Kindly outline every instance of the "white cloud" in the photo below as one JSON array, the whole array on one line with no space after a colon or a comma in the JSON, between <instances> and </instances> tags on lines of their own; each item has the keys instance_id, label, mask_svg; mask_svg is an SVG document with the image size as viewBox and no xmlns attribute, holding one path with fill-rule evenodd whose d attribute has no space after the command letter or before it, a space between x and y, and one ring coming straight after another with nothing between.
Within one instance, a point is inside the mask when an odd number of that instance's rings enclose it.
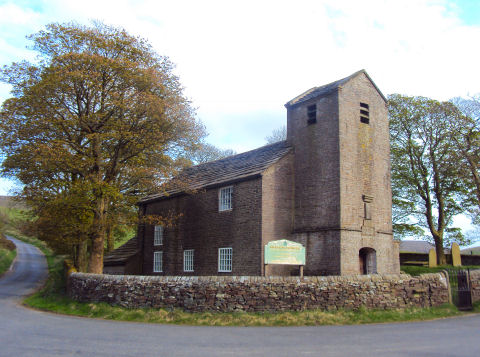
<instances>
[{"instance_id":1,"label":"white cloud","mask_svg":"<svg viewBox=\"0 0 480 357\"><path fill-rule=\"evenodd\" d=\"M324 84L365 68L385 94L396 92L433 97L439 99L479 92L480 73L478 69L479 47L475 45L480 37L480 26L465 26L458 18L456 7L445 1L412 0L408 1L384 0L358 1L227 1L108 1L88 0L80 1L50 0L41 3L41 11L20 7L11 3L2 6L0 20L10 21L7 26L0 26L2 40L8 37L8 50L0 58L5 63L26 56L22 46L16 48L14 38L21 38L49 22L77 21L86 24L91 19L100 19L106 23L125 27L130 33L147 38L158 52L169 56L177 66L176 71L211 135L214 144L225 146L226 137L233 148L251 148L263 144L263 138L285 120L283 103L312 86ZM260 127L263 133L247 134L252 129L250 117L258 119L261 112L267 119ZM238 117L245 118L243 127L239 129ZM231 127L238 129L230 135L226 135Z\"/></svg>"}]
</instances>

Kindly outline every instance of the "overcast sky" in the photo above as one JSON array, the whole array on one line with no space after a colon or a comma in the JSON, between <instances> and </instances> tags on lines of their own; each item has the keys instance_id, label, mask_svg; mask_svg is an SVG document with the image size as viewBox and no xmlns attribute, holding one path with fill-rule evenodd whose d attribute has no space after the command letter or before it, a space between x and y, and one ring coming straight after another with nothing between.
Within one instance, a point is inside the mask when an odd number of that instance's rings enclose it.
<instances>
[{"instance_id":1,"label":"overcast sky","mask_svg":"<svg viewBox=\"0 0 480 357\"><path fill-rule=\"evenodd\" d=\"M177 66L175 71L210 135L207 140L216 146L241 152L265 145L265 137L286 122L285 102L308 89L345 77L360 69L366 69L384 94L397 93L426 96L441 100L457 96L467 96L480 92L479 60L480 56L480 1L372 0L260 1L228 1L96 0L0 1L0 65L24 59L34 59L35 54L26 48L30 43L24 37L40 30L48 23L75 21L86 25L91 20L101 20L107 24L124 27L129 33L146 38L159 54L168 56ZM0 85L0 101L9 97L9 87ZM4 180L0 186L0 194L6 194L10 185Z\"/></svg>"}]
</instances>

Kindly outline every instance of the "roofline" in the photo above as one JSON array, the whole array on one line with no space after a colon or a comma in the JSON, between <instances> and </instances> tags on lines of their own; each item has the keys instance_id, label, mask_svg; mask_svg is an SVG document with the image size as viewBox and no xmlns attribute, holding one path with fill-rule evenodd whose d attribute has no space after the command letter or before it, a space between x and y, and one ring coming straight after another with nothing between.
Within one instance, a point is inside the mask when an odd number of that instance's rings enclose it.
<instances>
[{"instance_id":1,"label":"roofline","mask_svg":"<svg viewBox=\"0 0 480 357\"><path fill-rule=\"evenodd\" d=\"M292 103L299 98L306 96L317 89L326 86L330 85L336 82L339 82L345 80L347 82L354 78L363 73L372 84L376 90L385 102L386 104L388 101L375 83L368 74L364 68L342 79L332 82L331 82L319 87L313 87L292 99L287 102L284 106L287 108L293 107L302 103L306 101L300 99L298 102ZM330 94L342 87L342 85L338 85L332 89L322 96L325 96ZM311 99L313 98L308 98Z\"/></svg>"},{"instance_id":2,"label":"roofline","mask_svg":"<svg viewBox=\"0 0 480 357\"><path fill-rule=\"evenodd\" d=\"M196 191L206 189L210 189L219 187L235 183L251 180L261 177L263 173L255 173L245 176L241 177L216 183L203 186L191 191ZM190 193L185 191L181 191L166 195L160 196L138 201L136 204L140 206L154 202L172 198L185 195L189 195Z\"/></svg>"},{"instance_id":3,"label":"roofline","mask_svg":"<svg viewBox=\"0 0 480 357\"><path fill-rule=\"evenodd\" d=\"M380 95L385 102L386 104L388 101L386 97L385 97L381 91L374 82L366 71L367 70L363 69L357 72L352 75L352 78L356 77L358 74L363 73L364 73L369 80Z\"/></svg>"},{"instance_id":4,"label":"roofline","mask_svg":"<svg viewBox=\"0 0 480 357\"><path fill-rule=\"evenodd\" d=\"M255 176L261 176L264 170L260 172L259 171L244 176L238 177L234 179L229 179L224 181L216 182L212 184L209 184L193 189L196 190L204 189L222 186L226 184L233 183L255 178ZM286 146L284 147L291 149L291 145L288 144L287 140L283 140L270 144L264 145L258 148L253 149L240 153L223 158L192 166L191 168L211 164L211 163L230 159L236 156L244 155L257 150L282 143ZM189 193L182 190L183 191L171 193L167 195L165 194L150 198L150 200L147 196L137 201L135 205L139 206L156 201L177 196ZM284 157L290 151L286 151L283 155L272 162L270 166L274 164Z\"/></svg>"}]
</instances>

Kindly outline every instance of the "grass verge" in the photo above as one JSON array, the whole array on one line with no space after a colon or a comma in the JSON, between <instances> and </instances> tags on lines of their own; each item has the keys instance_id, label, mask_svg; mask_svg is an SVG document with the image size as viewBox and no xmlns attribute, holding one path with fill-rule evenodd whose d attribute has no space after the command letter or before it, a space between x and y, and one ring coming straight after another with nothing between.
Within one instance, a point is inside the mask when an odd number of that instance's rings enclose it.
<instances>
[{"instance_id":1,"label":"grass verge","mask_svg":"<svg viewBox=\"0 0 480 357\"><path fill-rule=\"evenodd\" d=\"M480 269L480 266L468 266L454 267L450 265L444 266L439 266L432 268L421 266L408 266L402 265L401 268L402 271L412 276L417 276L421 274L430 273L435 273L448 269L468 269L466 268L475 269Z\"/></svg>"},{"instance_id":2,"label":"grass verge","mask_svg":"<svg viewBox=\"0 0 480 357\"><path fill-rule=\"evenodd\" d=\"M377 310L361 309L356 311L344 310L329 311L313 310L294 312L264 313L214 313L210 312L196 313L191 313L178 309L154 309L150 308L134 309L128 309L117 306L111 306L105 303L82 303L58 296L53 299L45 299L38 296L28 298L28 305L40 309L69 315L125 321L149 323L176 324L206 326L306 326L329 325L343 325L396 322L416 321L464 315L466 313L458 311L452 304L433 308L415 308L388 310ZM475 311L480 312L478 305Z\"/></svg>"},{"instance_id":3,"label":"grass verge","mask_svg":"<svg viewBox=\"0 0 480 357\"><path fill-rule=\"evenodd\" d=\"M377 310L361 309L356 311L344 310L329 311L315 310L296 312L264 313L190 313L180 309L155 309L151 308L129 309L104 303L83 303L72 300L65 296L63 291L64 285L63 267L61 259L49 259L50 279L44 289L29 297L24 301L26 305L39 309L58 313L85 317L137 322L209 326L298 326L337 325L415 321L464 315L466 312L461 312L452 305L448 305L432 308L415 308L388 310ZM476 305L474 312L480 312L480 304Z\"/></svg>"},{"instance_id":4,"label":"grass verge","mask_svg":"<svg viewBox=\"0 0 480 357\"><path fill-rule=\"evenodd\" d=\"M76 316L135 322L208 326L297 326L340 325L416 321L465 315L467 313L459 311L454 305L447 305L431 308L414 308L387 310L360 309L355 311L347 310L337 310L333 311L313 310L294 312L266 313L214 313L210 312L198 313L192 313L179 309L157 309L149 308L129 309L104 303L83 303L72 300L65 296L64 291L65 284L63 270L63 257L55 256L43 243L33 238L15 235L17 238L37 246L46 254L49 268L49 278L44 288L24 300L25 305L42 310ZM480 312L480 304L476 304L473 312Z\"/></svg>"},{"instance_id":5,"label":"grass verge","mask_svg":"<svg viewBox=\"0 0 480 357\"><path fill-rule=\"evenodd\" d=\"M1 232L0 235L0 277L9 269L16 255L16 249L14 244L10 241L5 238Z\"/></svg>"},{"instance_id":6,"label":"grass verge","mask_svg":"<svg viewBox=\"0 0 480 357\"><path fill-rule=\"evenodd\" d=\"M9 269L16 255L16 250L12 250L4 249L0 248L0 277Z\"/></svg>"}]
</instances>

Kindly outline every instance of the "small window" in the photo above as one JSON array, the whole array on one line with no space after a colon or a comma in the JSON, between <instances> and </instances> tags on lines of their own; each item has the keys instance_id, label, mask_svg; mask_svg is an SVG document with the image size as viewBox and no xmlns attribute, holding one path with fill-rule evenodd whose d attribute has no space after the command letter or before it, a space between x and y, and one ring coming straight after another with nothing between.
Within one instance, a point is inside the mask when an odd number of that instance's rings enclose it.
<instances>
[{"instance_id":1,"label":"small window","mask_svg":"<svg viewBox=\"0 0 480 357\"><path fill-rule=\"evenodd\" d=\"M192 249L190 250L184 250L184 272L193 272L194 270L194 250Z\"/></svg>"},{"instance_id":2,"label":"small window","mask_svg":"<svg viewBox=\"0 0 480 357\"><path fill-rule=\"evenodd\" d=\"M232 248L219 248L218 259L218 271L221 272L231 272L232 270Z\"/></svg>"},{"instance_id":3,"label":"small window","mask_svg":"<svg viewBox=\"0 0 480 357\"><path fill-rule=\"evenodd\" d=\"M163 243L163 226L159 225L156 225L154 228L154 245L162 245Z\"/></svg>"},{"instance_id":4,"label":"small window","mask_svg":"<svg viewBox=\"0 0 480 357\"><path fill-rule=\"evenodd\" d=\"M360 121L365 124L369 124L369 105L366 103L360 103Z\"/></svg>"},{"instance_id":5,"label":"small window","mask_svg":"<svg viewBox=\"0 0 480 357\"><path fill-rule=\"evenodd\" d=\"M228 186L230 187L225 187L220 189L219 194L219 211L223 211L232 210L232 202L233 186Z\"/></svg>"},{"instance_id":6,"label":"small window","mask_svg":"<svg viewBox=\"0 0 480 357\"><path fill-rule=\"evenodd\" d=\"M308 118L307 122L309 125L312 124L316 123L316 119L317 113L316 114L317 109L316 104L314 104L307 107L307 118Z\"/></svg>"},{"instance_id":7,"label":"small window","mask_svg":"<svg viewBox=\"0 0 480 357\"><path fill-rule=\"evenodd\" d=\"M163 252L161 251L157 251L159 252L154 252L153 268L153 272L163 272Z\"/></svg>"}]
</instances>

